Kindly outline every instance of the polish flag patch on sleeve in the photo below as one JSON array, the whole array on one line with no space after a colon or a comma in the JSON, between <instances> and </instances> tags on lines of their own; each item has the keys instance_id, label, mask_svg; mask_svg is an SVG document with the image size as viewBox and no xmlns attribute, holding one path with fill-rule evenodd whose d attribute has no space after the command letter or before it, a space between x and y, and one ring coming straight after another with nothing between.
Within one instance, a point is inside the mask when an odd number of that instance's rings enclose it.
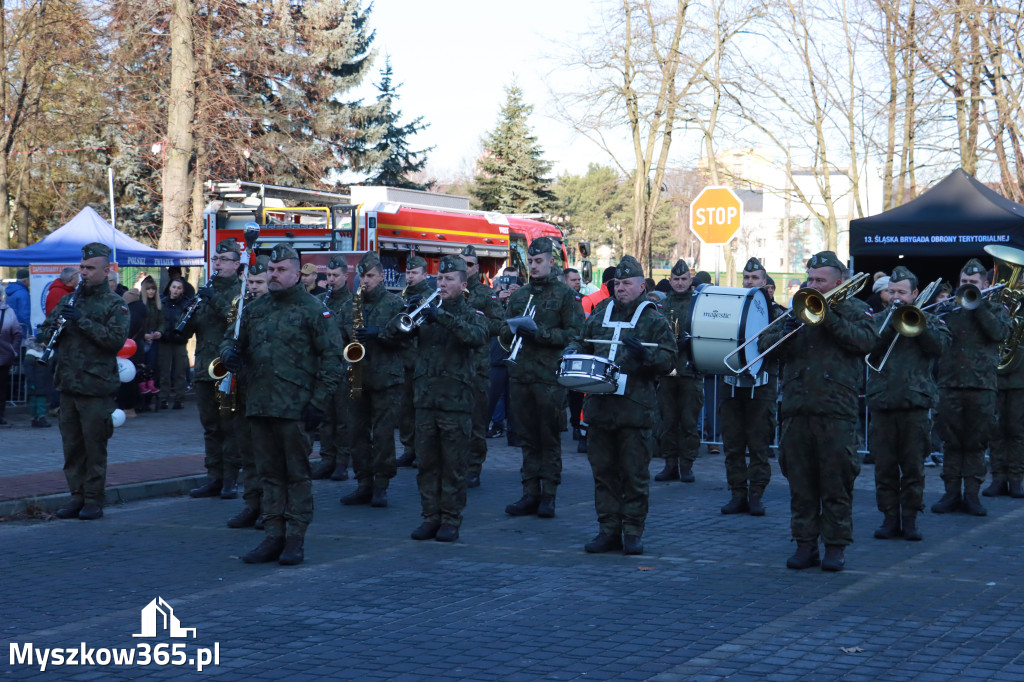
<instances>
[{"instance_id":1,"label":"polish flag patch on sleeve","mask_svg":"<svg viewBox=\"0 0 1024 682\"><path fill-rule=\"evenodd\" d=\"M322 312L323 317L325 318L329 318L332 316L330 311L326 309L325 308Z\"/></svg>"}]
</instances>

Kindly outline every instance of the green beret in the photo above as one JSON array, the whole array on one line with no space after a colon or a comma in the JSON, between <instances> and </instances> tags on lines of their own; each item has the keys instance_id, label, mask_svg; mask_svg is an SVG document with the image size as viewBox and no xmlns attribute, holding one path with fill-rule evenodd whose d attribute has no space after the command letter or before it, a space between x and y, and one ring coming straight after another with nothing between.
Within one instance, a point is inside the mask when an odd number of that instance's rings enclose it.
<instances>
[{"instance_id":1,"label":"green beret","mask_svg":"<svg viewBox=\"0 0 1024 682\"><path fill-rule=\"evenodd\" d=\"M629 255L624 255L616 269L616 279L624 279L636 277L643 277L643 271L636 259Z\"/></svg>"},{"instance_id":2,"label":"green beret","mask_svg":"<svg viewBox=\"0 0 1024 682\"><path fill-rule=\"evenodd\" d=\"M347 272L348 268L347 259L342 255L333 255L327 264L327 269L340 269L343 271Z\"/></svg>"},{"instance_id":3,"label":"green beret","mask_svg":"<svg viewBox=\"0 0 1024 682\"><path fill-rule=\"evenodd\" d=\"M299 260L299 254L290 244L284 243L279 243L272 248L270 255L270 261L276 263L289 259Z\"/></svg>"},{"instance_id":4,"label":"green beret","mask_svg":"<svg viewBox=\"0 0 1024 682\"><path fill-rule=\"evenodd\" d=\"M911 280L916 283L917 279L915 275L907 268L903 266L898 266L894 268L890 277L890 282L894 283L906 280Z\"/></svg>"},{"instance_id":5,"label":"green beret","mask_svg":"<svg viewBox=\"0 0 1024 682\"><path fill-rule=\"evenodd\" d=\"M102 243L94 242L84 245L81 250L83 259L87 259L101 257L109 259L112 252L111 248Z\"/></svg>"},{"instance_id":6,"label":"green beret","mask_svg":"<svg viewBox=\"0 0 1024 682\"><path fill-rule=\"evenodd\" d=\"M962 269L962 273L969 276L971 275L978 274L987 275L987 270L979 260L975 258L971 258Z\"/></svg>"},{"instance_id":7,"label":"green beret","mask_svg":"<svg viewBox=\"0 0 1024 682\"><path fill-rule=\"evenodd\" d=\"M684 259L679 259L672 267L670 273L673 276L681 276L686 274L690 271L688 266Z\"/></svg>"},{"instance_id":8,"label":"green beret","mask_svg":"<svg viewBox=\"0 0 1024 682\"><path fill-rule=\"evenodd\" d=\"M835 253L831 251L822 251L812 256L807 262L806 267L809 269L813 269L825 267L832 267L840 270L844 270L844 266Z\"/></svg>"},{"instance_id":9,"label":"green beret","mask_svg":"<svg viewBox=\"0 0 1024 682\"><path fill-rule=\"evenodd\" d=\"M743 269L744 272L753 272L764 271L764 268L760 261L756 258L753 257L748 260Z\"/></svg>"},{"instance_id":10,"label":"green beret","mask_svg":"<svg viewBox=\"0 0 1024 682\"><path fill-rule=\"evenodd\" d=\"M228 238L218 242L215 249L218 254L230 252L233 253L240 254L241 250L240 246L234 238Z\"/></svg>"},{"instance_id":11,"label":"green beret","mask_svg":"<svg viewBox=\"0 0 1024 682\"><path fill-rule=\"evenodd\" d=\"M463 256L478 258L477 252L474 246L470 244L465 245L459 253Z\"/></svg>"},{"instance_id":12,"label":"green beret","mask_svg":"<svg viewBox=\"0 0 1024 682\"><path fill-rule=\"evenodd\" d=\"M268 266L270 261L270 257L265 255L258 255L248 268L249 275L258 275L267 272Z\"/></svg>"},{"instance_id":13,"label":"green beret","mask_svg":"<svg viewBox=\"0 0 1024 682\"><path fill-rule=\"evenodd\" d=\"M382 268L381 262L375 252L369 251L362 256L357 266L357 270L360 275L364 275L369 271L375 268Z\"/></svg>"},{"instance_id":14,"label":"green beret","mask_svg":"<svg viewBox=\"0 0 1024 682\"><path fill-rule=\"evenodd\" d=\"M554 240L549 237L539 237L531 242L528 249L528 254L532 256L544 253L553 253L555 249Z\"/></svg>"},{"instance_id":15,"label":"green beret","mask_svg":"<svg viewBox=\"0 0 1024 682\"><path fill-rule=\"evenodd\" d=\"M440 263L438 273L445 273L458 271L467 272L467 267L465 261L460 257L448 255L443 257Z\"/></svg>"},{"instance_id":16,"label":"green beret","mask_svg":"<svg viewBox=\"0 0 1024 682\"><path fill-rule=\"evenodd\" d=\"M418 268L422 268L426 269L427 264L425 260L421 257L413 255L408 257L406 261L406 271Z\"/></svg>"}]
</instances>

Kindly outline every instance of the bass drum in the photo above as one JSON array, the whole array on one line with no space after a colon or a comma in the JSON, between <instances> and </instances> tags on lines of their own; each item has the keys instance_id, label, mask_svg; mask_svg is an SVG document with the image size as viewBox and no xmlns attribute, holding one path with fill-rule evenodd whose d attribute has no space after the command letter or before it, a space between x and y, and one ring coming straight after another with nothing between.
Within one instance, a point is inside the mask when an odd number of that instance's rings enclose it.
<instances>
[{"instance_id":1,"label":"bass drum","mask_svg":"<svg viewBox=\"0 0 1024 682\"><path fill-rule=\"evenodd\" d=\"M702 284L696 290L692 298L685 331L689 334L689 358L696 370L704 374L735 376L734 372L725 364L724 358L753 336L763 330L770 323L769 302L765 291L760 288L750 288L728 287ZM758 354L757 343L752 343L729 361L735 367L743 367ZM747 371L753 376L758 376L763 360L758 360Z\"/></svg>"}]
</instances>

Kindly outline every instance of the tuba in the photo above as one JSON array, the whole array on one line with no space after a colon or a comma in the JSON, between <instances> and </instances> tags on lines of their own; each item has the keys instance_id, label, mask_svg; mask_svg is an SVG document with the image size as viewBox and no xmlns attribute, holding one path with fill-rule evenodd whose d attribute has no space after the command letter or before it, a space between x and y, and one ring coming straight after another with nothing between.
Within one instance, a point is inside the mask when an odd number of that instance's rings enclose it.
<instances>
[{"instance_id":1,"label":"tuba","mask_svg":"<svg viewBox=\"0 0 1024 682\"><path fill-rule=\"evenodd\" d=\"M355 339L343 348L343 358L349 363L348 370L348 375L350 382L350 394L352 398L360 398L362 391L362 368L360 364L365 356L365 346ZM355 329L365 326L362 311L363 290L361 286L354 296L353 305L353 337Z\"/></svg>"},{"instance_id":2,"label":"tuba","mask_svg":"<svg viewBox=\"0 0 1024 682\"><path fill-rule=\"evenodd\" d=\"M1024 292L1022 288L1021 276L1024 271L1024 251L1013 247L998 245L988 245L983 248L993 259L995 266L994 287L1001 287L997 294L997 301L1007 309L1011 322L1011 332L1000 346L998 369L999 373L1008 373L1017 368L1021 359L1020 346L1024 339Z\"/></svg>"}]
</instances>

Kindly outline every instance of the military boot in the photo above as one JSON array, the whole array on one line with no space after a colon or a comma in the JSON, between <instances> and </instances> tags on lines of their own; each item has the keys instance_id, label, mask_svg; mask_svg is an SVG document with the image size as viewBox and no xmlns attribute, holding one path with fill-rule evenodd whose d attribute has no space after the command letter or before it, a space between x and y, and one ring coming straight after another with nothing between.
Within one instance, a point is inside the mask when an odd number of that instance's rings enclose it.
<instances>
[{"instance_id":1,"label":"military boot","mask_svg":"<svg viewBox=\"0 0 1024 682\"><path fill-rule=\"evenodd\" d=\"M1009 485L1007 480L993 475L992 482L981 494L987 497L995 497L1007 495L1009 494Z\"/></svg>"},{"instance_id":2,"label":"military boot","mask_svg":"<svg viewBox=\"0 0 1024 682\"><path fill-rule=\"evenodd\" d=\"M396 459L396 466L409 468L414 466L415 458L415 454L409 450L407 448L401 456Z\"/></svg>"},{"instance_id":3,"label":"military boot","mask_svg":"<svg viewBox=\"0 0 1024 682\"><path fill-rule=\"evenodd\" d=\"M825 555L821 563L822 570L829 572L839 572L843 570L845 565L844 546L840 545L825 545Z\"/></svg>"},{"instance_id":4,"label":"military boot","mask_svg":"<svg viewBox=\"0 0 1024 682\"><path fill-rule=\"evenodd\" d=\"M293 535L286 538L284 548L279 557L278 562L281 565L298 565L302 563L304 559L304 536Z\"/></svg>"},{"instance_id":5,"label":"military boot","mask_svg":"<svg viewBox=\"0 0 1024 682\"><path fill-rule=\"evenodd\" d=\"M311 480L325 480L331 478L336 468L336 464L334 461L321 459L320 463L313 467L311 471Z\"/></svg>"},{"instance_id":6,"label":"military boot","mask_svg":"<svg viewBox=\"0 0 1024 682\"><path fill-rule=\"evenodd\" d=\"M459 537L459 528L453 524L447 523L443 523L438 530L434 539L439 542L455 542Z\"/></svg>"},{"instance_id":7,"label":"military boot","mask_svg":"<svg viewBox=\"0 0 1024 682\"><path fill-rule=\"evenodd\" d=\"M505 510L506 514L513 516L522 516L531 515L537 513L539 507L540 499L538 495L524 494L520 499L513 503L506 506Z\"/></svg>"},{"instance_id":8,"label":"military boot","mask_svg":"<svg viewBox=\"0 0 1024 682\"><path fill-rule=\"evenodd\" d=\"M348 471L348 463L340 462L339 461L330 477L333 481L344 481L349 479Z\"/></svg>"},{"instance_id":9,"label":"military boot","mask_svg":"<svg viewBox=\"0 0 1024 682\"><path fill-rule=\"evenodd\" d=\"M424 540L433 539L437 534L441 526L440 521L430 521L428 520L423 522L420 526L411 533L411 538L415 540Z\"/></svg>"},{"instance_id":10,"label":"military boot","mask_svg":"<svg viewBox=\"0 0 1024 682\"><path fill-rule=\"evenodd\" d=\"M599 532L597 536L591 541L586 544L584 548L587 553L604 553L617 550L622 550L623 546L621 534L611 534L603 532Z\"/></svg>"},{"instance_id":11,"label":"military boot","mask_svg":"<svg viewBox=\"0 0 1024 682\"><path fill-rule=\"evenodd\" d=\"M721 513L727 515L745 513L750 510L748 499L746 492L741 493L734 493L730 501L725 505L721 507Z\"/></svg>"},{"instance_id":12,"label":"military boot","mask_svg":"<svg viewBox=\"0 0 1024 682\"><path fill-rule=\"evenodd\" d=\"M931 506L931 512L941 514L953 512L959 510L962 503L962 498L959 490L951 489L951 486L947 486L947 491L939 501Z\"/></svg>"},{"instance_id":13,"label":"military boot","mask_svg":"<svg viewBox=\"0 0 1024 682\"><path fill-rule=\"evenodd\" d=\"M625 534L623 545L623 554L628 555L643 555L643 544L639 535Z\"/></svg>"},{"instance_id":14,"label":"military boot","mask_svg":"<svg viewBox=\"0 0 1024 682\"><path fill-rule=\"evenodd\" d=\"M554 494L542 494L539 499L537 511L537 516L543 518L551 518L555 517L556 498Z\"/></svg>"},{"instance_id":15,"label":"military boot","mask_svg":"<svg viewBox=\"0 0 1024 682\"><path fill-rule=\"evenodd\" d=\"M84 506L84 501L75 499L72 499L69 503L57 510L56 515L58 519L71 519L78 518L79 513Z\"/></svg>"},{"instance_id":16,"label":"military boot","mask_svg":"<svg viewBox=\"0 0 1024 682\"><path fill-rule=\"evenodd\" d=\"M987 511L980 502L977 492L965 492L961 506L961 510L968 515L979 516L987 516Z\"/></svg>"},{"instance_id":17,"label":"military boot","mask_svg":"<svg viewBox=\"0 0 1024 682\"><path fill-rule=\"evenodd\" d=\"M220 494L221 499L236 499L238 496L237 473L233 476L226 476L224 477Z\"/></svg>"},{"instance_id":18,"label":"military boot","mask_svg":"<svg viewBox=\"0 0 1024 682\"><path fill-rule=\"evenodd\" d=\"M97 503L91 502L85 504L78 514L78 518L81 520L97 520L103 517L103 511L102 506Z\"/></svg>"},{"instance_id":19,"label":"military boot","mask_svg":"<svg viewBox=\"0 0 1024 682\"><path fill-rule=\"evenodd\" d=\"M762 495L758 493L751 493L748 499L749 513L752 516L764 516L766 512L762 500Z\"/></svg>"},{"instance_id":20,"label":"military boot","mask_svg":"<svg viewBox=\"0 0 1024 682\"><path fill-rule=\"evenodd\" d=\"M340 498L341 504L348 506L369 504L373 498L374 492L371 486L367 485L360 485L356 490Z\"/></svg>"},{"instance_id":21,"label":"military boot","mask_svg":"<svg viewBox=\"0 0 1024 682\"><path fill-rule=\"evenodd\" d=\"M242 557L243 562L251 564L272 562L278 559L285 547L285 538L278 536L266 536L258 546Z\"/></svg>"},{"instance_id":22,"label":"military boot","mask_svg":"<svg viewBox=\"0 0 1024 682\"><path fill-rule=\"evenodd\" d=\"M259 510L246 506L236 515L230 518L227 522L228 528L244 528L253 526L258 518L260 514Z\"/></svg>"},{"instance_id":23,"label":"military boot","mask_svg":"<svg viewBox=\"0 0 1024 682\"><path fill-rule=\"evenodd\" d=\"M876 539L891 539L900 537L901 533L900 520L900 516L885 514L882 525L873 532Z\"/></svg>"},{"instance_id":24,"label":"military boot","mask_svg":"<svg viewBox=\"0 0 1024 682\"><path fill-rule=\"evenodd\" d=\"M254 523L253 528L258 531L265 531L264 517L261 513Z\"/></svg>"},{"instance_id":25,"label":"military boot","mask_svg":"<svg viewBox=\"0 0 1024 682\"><path fill-rule=\"evenodd\" d=\"M910 541L920 541L924 538L916 525L916 513L904 513L902 517L902 529L904 539Z\"/></svg>"},{"instance_id":26,"label":"military boot","mask_svg":"<svg viewBox=\"0 0 1024 682\"><path fill-rule=\"evenodd\" d=\"M388 506L387 493L387 488L373 488L370 504L371 507L380 508L385 508Z\"/></svg>"},{"instance_id":27,"label":"military boot","mask_svg":"<svg viewBox=\"0 0 1024 682\"><path fill-rule=\"evenodd\" d=\"M685 465L680 461L679 470L679 480L687 483L695 481L695 477L692 469L692 465Z\"/></svg>"},{"instance_id":28,"label":"military boot","mask_svg":"<svg viewBox=\"0 0 1024 682\"><path fill-rule=\"evenodd\" d=\"M466 488L476 488L481 486L480 474L479 473L469 473L466 477Z\"/></svg>"},{"instance_id":29,"label":"military boot","mask_svg":"<svg viewBox=\"0 0 1024 682\"><path fill-rule=\"evenodd\" d=\"M820 564L819 548L816 542L814 543L798 543L796 552L786 562L787 568L798 570L806 569Z\"/></svg>"},{"instance_id":30,"label":"military boot","mask_svg":"<svg viewBox=\"0 0 1024 682\"><path fill-rule=\"evenodd\" d=\"M678 459L672 458L666 458L664 467L661 472L655 475L655 481L662 482L666 481L679 480L679 470Z\"/></svg>"},{"instance_id":31,"label":"military boot","mask_svg":"<svg viewBox=\"0 0 1024 682\"><path fill-rule=\"evenodd\" d=\"M1024 498L1024 486L1022 483L1021 479L1010 479L1008 482L1008 492L1011 497L1017 499Z\"/></svg>"},{"instance_id":32,"label":"military boot","mask_svg":"<svg viewBox=\"0 0 1024 682\"><path fill-rule=\"evenodd\" d=\"M189 496L193 498L197 498L216 497L220 495L223 487L223 480L218 478L209 478L206 483L189 491Z\"/></svg>"}]
</instances>

